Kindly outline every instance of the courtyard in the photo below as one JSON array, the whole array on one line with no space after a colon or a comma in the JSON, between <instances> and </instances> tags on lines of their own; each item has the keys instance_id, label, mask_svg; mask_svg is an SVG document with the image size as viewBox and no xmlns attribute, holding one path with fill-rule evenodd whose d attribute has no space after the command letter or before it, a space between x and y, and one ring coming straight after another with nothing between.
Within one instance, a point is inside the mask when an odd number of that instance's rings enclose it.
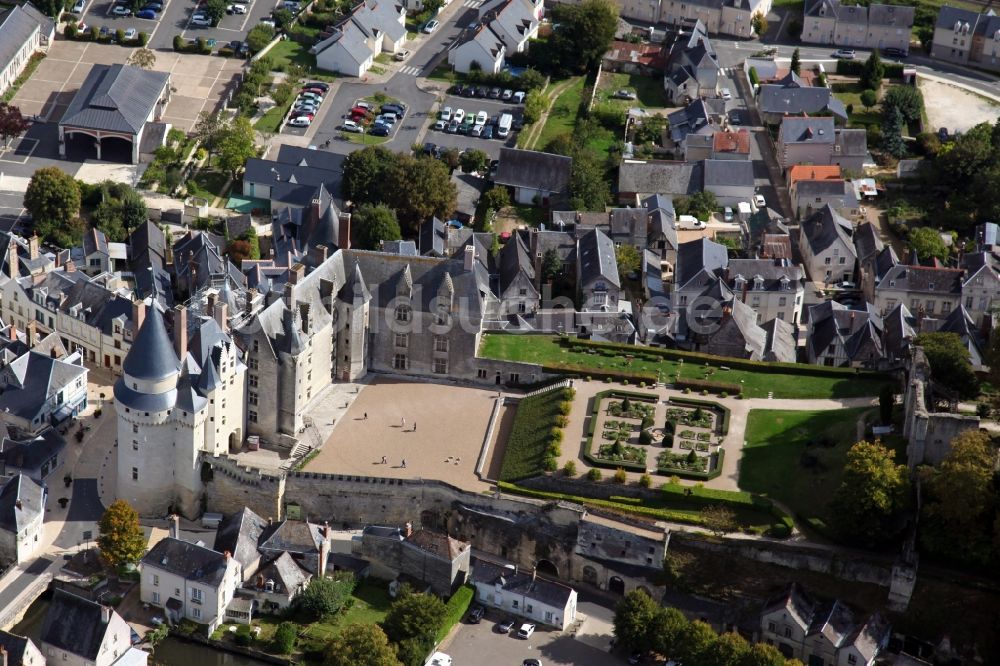
<instances>
[{"instance_id":1,"label":"courtyard","mask_svg":"<svg viewBox=\"0 0 1000 666\"><path fill-rule=\"evenodd\" d=\"M392 377L378 377L361 389L346 412L338 421L318 454L305 465L303 471L394 478L437 479L462 488L479 492L488 487L476 477L475 469L497 396L497 391L449 384L437 384ZM491 456L503 454L491 446Z\"/></svg>"},{"instance_id":2,"label":"courtyard","mask_svg":"<svg viewBox=\"0 0 1000 666\"><path fill-rule=\"evenodd\" d=\"M114 45L72 41L58 39L53 42L45 59L41 61L33 75L24 83L11 102L26 115L37 116L49 123L56 123L61 119L72 99L94 64L123 64L134 50ZM171 97L162 121L189 132L202 111L213 111L221 104L230 90L235 88L235 79L244 66L243 61L161 51L156 51L156 64L151 69L170 73Z\"/></svg>"}]
</instances>

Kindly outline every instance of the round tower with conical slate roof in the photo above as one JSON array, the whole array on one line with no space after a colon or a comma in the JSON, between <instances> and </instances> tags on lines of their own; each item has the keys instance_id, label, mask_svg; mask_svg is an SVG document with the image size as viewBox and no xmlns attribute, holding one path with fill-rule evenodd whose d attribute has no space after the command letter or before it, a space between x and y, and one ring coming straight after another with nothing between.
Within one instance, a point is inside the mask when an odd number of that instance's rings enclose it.
<instances>
[{"instance_id":1,"label":"round tower with conical slate roof","mask_svg":"<svg viewBox=\"0 0 1000 666\"><path fill-rule=\"evenodd\" d=\"M175 491L174 473L178 454L175 442L176 423L171 416L176 404L180 365L161 314L155 305L150 307L123 365L123 376L115 383L114 392L118 431L117 464L117 496L128 501L142 515L164 515L174 499Z\"/></svg>"}]
</instances>

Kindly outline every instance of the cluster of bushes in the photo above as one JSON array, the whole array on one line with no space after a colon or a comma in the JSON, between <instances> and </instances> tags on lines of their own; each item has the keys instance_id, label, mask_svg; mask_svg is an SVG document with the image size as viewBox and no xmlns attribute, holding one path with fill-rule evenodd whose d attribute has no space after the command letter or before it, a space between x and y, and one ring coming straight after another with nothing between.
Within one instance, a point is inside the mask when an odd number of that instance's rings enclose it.
<instances>
[{"instance_id":1,"label":"cluster of bushes","mask_svg":"<svg viewBox=\"0 0 1000 666\"><path fill-rule=\"evenodd\" d=\"M173 42L173 51L181 53L191 53L205 55L210 55L212 50L205 38L201 37L195 40L190 41L186 40L180 35L175 35Z\"/></svg>"},{"instance_id":2,"label":"cluster of bushes","mask_svg":"<svg viewBox=\"0 0 1000 666\"><path fill-rule=\"evenodd\" d=\"M695 391L704 391L737 395L742 394L742 385L740 384L716 381L712 380L690 379L681 378L674 381L674 387L681 389L689 389Z\"/></svg>"},{"instance_id":3,"label":"cluster of bushes","mask_svg":"<svg viewBox=\"0 0 1000 666\"><path fill-rule=\"evenodd\" d=\"M632 462L625 460L610 460L596 456L592 450L595 431L599 413L604 399L618 398L622 399L622 411L629 411L631 406L630 400L638 400L644 402L648 402L657 400L656 395L613 390L600 392L594 396L589 423L587 430L584 457L592 468L604 467L619 470L624 474L625 470L645 472L646 466L644 462ZM651 417L648 424L652 425ZM596 470L592 469L591 474ZM598 469L597 474L601 474Z\"/></svg>"},{"instance_id":4,"label":"cluster of bushes","mask_svg":"<svg viewBox=\"0 0 1000 666\"><path fill-rule=\"evenodd\" d=\"M687 454L674 454L667 452L660 453L657 463L657 472L661 474L701 480L708 480L716 478L721 474L725 454L725 450L720 448L718 452L704 457L699 457L693 449ZM699 460L704 460L704 470L700 470L695 466L700 466Z\"/></svg>"},{"instance_id":5,"label":"cluster of bushes","mask_svg":"<svg viewBox=\"0 0 1000 666\"><path fill-rule=\"evenodd\" d=\"M473 69L464 77L467 83L479 84L506 89L520 90L526 92L543 89L547 85L548 78L533 68L528 68L519 76L515 76L508 71L502 71L495 74L487 71Z\"/></svg>"},{"instance_id":6,"label":"cluster of bushes","mask_svg":"<svg viewBox=\"0 0 1000 666\"><path fill-rule=\"evenodd\" d=\"M864 74L866 63L864 60L842 60L837 60L836 71L837 75L843 75L860 76ZM888 78L903 79L903 66L901 63L889 62L883 62L884 72L884 76Z\"/></svg>"},{"instance_id":7,"label":"cluster of bushes","mask_svg":"<svg viewBox=\"0 0 1000 666\"><path fill-rule=\"evenodd\" d=\"M88 30L80 31L75 20L70 18L65 29L65 35L68 39L78 41L85 41L109 44L116 43L123 46L134 47L145 47L148 42L149 37L146 32L138 32L134 39L125 39L125 31L121 29L101 35L98 26L92 26Z\"/></svg>"},{"instance_id":8,"label":"cluster of bushes","mask_svg":"<svg viewBox=\"0 0 1000 666\"><path fill-rule=\"evenodd\" d=\"M680 406L688 406L698 408L706 408L715 411L721 411L721 418L716 420L716 430L717 434L724 436L728 434L730 415L730 410L724 406L717 403L688 398L670 397L669 403Z\"/></svg>"},{"instance_id":9,"label":"cluster of bushes","mask_svg":"<svg viewBox=\"0 0 1000 666\"><path fill-rule=\"evenodd\" d=\"M181 165L184 161L190 148L187 137L183 131L173 127L169 132L166 144L155 151L155 158L148 166L144 172L139 184L142 187L148 188L156 182L158 191L162 193L170 193L181 183L182 173Z\"/></svg>"},{"instance_id":10,"label":"cluster of bushes","mask_svg":"<svg viewBox=\"0 0 1000 666\"><path fill-rule=\"evenodd\" d=\"M512 481L536 475L541 471L555 471L558 467L558 458L561 454L561 444L563 440L563 429L567 423L575 393L575 389L563 388L542 393L522 399L518 406L499 477L506 481Z\"/></svg>"}]
</instances>

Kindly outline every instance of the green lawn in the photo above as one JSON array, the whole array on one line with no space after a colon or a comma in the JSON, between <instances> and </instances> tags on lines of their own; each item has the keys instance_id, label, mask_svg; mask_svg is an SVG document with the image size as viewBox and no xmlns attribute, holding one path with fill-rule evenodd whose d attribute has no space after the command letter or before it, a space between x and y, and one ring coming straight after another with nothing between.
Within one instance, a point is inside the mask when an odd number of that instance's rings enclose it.
<instances>
[{"instance_id":1,"label":"green lawn","mask_svg":"<svg viewBox=\"0 0 1000 666\"><path fill-rule=\"evenodd\" d=\"M796 514L805 518L828 519L828 503L840 483L847 452L856 440L856 422L868 408L812 411L750 410L745 433L746 442L740 467L739 484L741 489L770 497L784 503Z\"/></svg>"},{"instance_id":2,"label":"green lawn","mask_svg":"<svg viewBox=\"0 0 1000 666\"><path fill-rule=\"evenodd\" d=\"M280 42L273 47L265 56L271 60L275 68L284 67L291 63L296 63L308 68L315 66L315 57L309 53L307 47L294 40L289 39Z\"/></svg>"},{"instance_id":3,"label":"green lawn","mask_svg":"<svg viewBox=\"0 0 1000 666\"><path fill-rule=\"evenodd\" d=\"M444 81L452 83L458 80L458 76L447 62L441 62L430 74L428 78L435 80Z\"/></svg>"},{"instance_id":4,"label":"green lawn","mask_svg":"<svg viewBox=\"0 0 1000 666\"><path fill-rule=\"evenodd\" d=\"M572 82L554 101L550 109L542 130L535 143L536 147L540 150L552 139L562 134L573 132L579 113L585 81L583 77L579 77Z\"/></svg>"},{"instance_id":5,"label":"green lawn","mask_svg":"<svg viewBox=\"0 0 1000 666\"><path fill-rule=\"evenodd\" d=\"M600 90L598 96L600 100L618 103L624 106L664 107L666 103L663 86L662 77L651 77L638 74L612 73L602 73L601 78ZM617 91L622 89L629 89L636 93L637 99L632 101L612 99L612 95Z\"/></svg>"},{"instance_id":6,"label":"green lawn","mask_svg":"<svg viewBox=\"0 0 1000 666\"><path fill-rule=\"evenodd\" d=\"M348 610L324 622L312 623L306 627L299 641L299 649L308 650L319 650L345 627L355 624L374 624L381 623L385 617L392 602L386 586L382 582L362 579L352 594L353 603Z\"/></svg>"},{"instance_id":7,"label":"green lawn","mask_svg":"<svg viewBox=\"0 0 1000 666\"><path fill-rule=\"evenodd\" d=\"M709 379L722 382L743 384L743 392L748 397L765 397L772 391L775 398L840 398L876 395L884 382L878 379L860 378L848 375L828 377L787 373L763 373L737 369L723 370L719 367L707 367L703 362L691 361L683 363L668 359L654 362L637 358L630 360L622 356L609 356L568 349L559 344L557 337L546 335L519 335L485 334L479 353L482 357L536 363L549 368L573 371L585 375L589 371L596 373L607 371L631 372L655 375L660 372L663 380L674 378L679 370L682 379ZM717 366L725 366L727 359L720 357ZM635 347L636 354L641 354L642 347Z\"/></svg>"},{"instance_id":8,"label":"green lawn","mask_svg":"<svg viewBox=\"0 0 1000 666\"><path fill-rule=\"evenodd\" d=\"M277 105L268 110L254 125L257 130L261 132L277 133L281 127L282 121L294 101L294 97L283 105Z\"/></svg>"},{"instance_id":9,"label":"green lawn","mask_svg":"<svg viewBox=\"0 0 1000 666\"><path fill-rule=\"evenodd\" d=\"M536 206L532 206L525 204L513 204L512 206L515 210L516 215L528 225L535 229L539 228L541 224L548 221L548 215L544 209Z\"/></svg>"},{"instance_id":10,"label":"green lawn","mask_svg":"<svg viewBox=\"0 0 1000 666\"><path fill-rule=\"evenodd\" d=\"M215 169L211 169L203 168L197 172L189 182L189 194L208 199L210 203L216 197L225 197L230 189L226 186L229 181L229 174ZM190 185L192 182L196 186L192 189Z\"/></svg>"},{"instance_id":11,"label":"green lawn","mask_svg":"<svg viewBox=\"0 0 1000 666\"><path fill-rule=\"evenodd\" d=\"M863 88L859 82L851 82L849 83L832 83L831 88L835 97L846 105L852 105L854 111L849 114L848 122L853 126L876 125L881 125L881 106L877 105L866 110L862 103L860 98Z\"/></svg>"}]
</instances>

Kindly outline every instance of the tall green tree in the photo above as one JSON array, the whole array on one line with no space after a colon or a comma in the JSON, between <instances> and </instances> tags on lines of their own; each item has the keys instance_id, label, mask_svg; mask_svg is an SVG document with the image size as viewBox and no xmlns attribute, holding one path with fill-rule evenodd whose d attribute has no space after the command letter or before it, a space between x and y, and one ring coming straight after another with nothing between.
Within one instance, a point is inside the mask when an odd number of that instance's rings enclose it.
<instances>
[{"instance_id":1,"label":"tall green tree","mask_svg":"<svg viewBox=\"0 0 1000 666\"><path fill-rule=\"evenodd\" d=\"M707 658L718 637L714 630L707 623L700 621L695 621L689 623L679 635L672 656L678 661L685 664L708 664Z\"/></svg>"},{"instance_id":2,"label":"tall green tree","mask_svg":"<svg viewBox=\"0 0 1000 666\"><path fill-rule=\"evenodd\" d=\"M344 199L356 203L383 203L382 195L383 187L388 169L395 159L394 154L388 149L381 146L368 146L361 150L350 153L345 160L342 168L343 176L341 188Z\"/></svg>"},{"instance_id":3,"label":"tall green tree","mask_svg":"<svg viewBox=\"0 0 1000 666\"><path fill-rule=\"evenodd\" d=\"M799 48L795 48L792 55L790 65L790 71L798 76L800 73L801 63L801 59L800 52Z\"/></svg>"},{"instance_id":4,"label":"tall green tree","mask_svg":"<svg viewBox=\"0 0 1000 666\"><path fill-rule=\"evenodd\" d=\"M489 155L483 151L478 149L474 149L466 151L460 155L460 162L463 172L468 173L485 172L489 164Z\"/></svg>"},{"instance_id":5,"label":"tall green tree","mask_svg":"<svg viewBox=\"0 0 1000 666\"><path fill-rule=\"evenodd\" d=\"M783 656L775 646L762 643L757 643L750 646L747 652L741 660L739 666L791 666L794 664L801 666L801 662L794 660L789 661Z\"/></svg>"},{"instance_id":6,"label":"tall green tree","mask_svg":"<svg viewBox=\"0 0 1000 666\"><path fill-rule=\"evenodd\" d=\"M551 40L552 50L557 60L558 66L566 70L580 73L597 67L614 37L618 19L618 7L609 0L584 0L578 5L560 5L556 14L558 21Z\"/></svg>"},{"instance_id":7,"label":"tall green tree","mask_svg":"<svg viewBox=\"0 0 1000 666\"><path fill-rule=\"evenodd\" d=\"M219 144L219 166L231 174L235 179L247 160L256 155L255 136L253 127L247 118L238 116L227 128L223 134Z\"/></svg>"},{"instance_id":8,"label":"tall green tree","mask_svg":"<svg viewBox=\"0 0 1000 666\"><path fill-rule=\"evenodd\" d=\"M209 155L210 157L216 153L219 145L227 127L227 122L222 114L218 114L206 112L201 112L195 125L192 133Z\"/></svg>"},{"instance_id":9,"label":"tall green tree","mask_svg":"<svg viewBox=\"0 0 1000 666\"><path fill-rule=\"evenodd\" d=\"M864 89L860 95L860 101L867 111L878 104L878 99L876 91L872 89Z\"/></svg>"},{"instance_id":10,"label":"tall green tree","mask_svg":"<svg viewBox=\"0 0 1000 666\"><path fill-rule=\"evenodd\" d=\"M572 210L603 211L611 200L611 193L610 186L605 177L604 165L589 148L580 148L574 154L571 168L569 185L570 205Z\"/></svg>"},{"instance_id":11,"label":"tall green tree","mask_svg":"<svg viewBox=\"0 0 1000 666\"><path fill-rule=\"evenodd\" d=\"M129 234L138 227L148 221L148 210L143 197L134 189L129 187L122 194L120 201L122 223L125 229L126 234Z\"/></svg>"},{"instance_id":12,"label":"tall green tree","mask_svg":"<svg viewBox=\"0 0 1000 666\"><path fill-rule=\"evenodd\" d=\"M631 273L638 273L641 267L641 258L637 249L633 246L627 243L622 243L615 251L620 281L623 285Z\"/></svg>"},{"instance_id":13,"label":"tall green tree","mask_svg":"<svg viewBox=\"0 0 1000 666\"><path fill-rule=\"evenodd\" d=\"M911 229L907 240L912 249L916 251L918 257L922 260L936 258L942 261L946 261L950 253L948 248L938 231L930 227L918 227Z\"/></svg>"},{"instance_id":14,"label":"tall green tree","mask_svg":"<svg viewBox=\"0 0 1000 666\"><path fill-rule=\"evenodd\" d=\"M863 88L867 89L878 90L881 86L885 72L885 67L881 60L877 49L873 49L871 54L864 64L860 78L860 82Z\"/></svg>"},{"instance_id":15,"label":"tall green tree","mask_svg":"<svg viewBox=\"0 0 1000 666\"><path fill-rule=\"evenodd\" d=\"M433 216L448 220L455 210L457 199L457 189L446 166L439 160L428 157L415 158L407 154L397 153L393 163L388 170L385 185L386 189L384 202L395 209L402 227L412 234L418 233L420 225Z\"/></svg>"},{"instance_id":16,"label":"tall green tree","mask_svg":"<svg viewBox=\"0 0 1000 666\"><path fill-rule=\"evenodd\" d=\"M403 595L393 602L382 625L390 641L400 646L398 658L407 666L422 666L447 613L445 604L436 596L418 593L411 593Z\"/></svg>"},{"instance_id":17,"label":"tall green tree","mask_svg":"<svg viewBox=\"0 0 1000 666\"><path fill-rule=\"evenodd\" d=\"M259 23L250 30L247 36L246 42L249 49L252 53L256 53L261 50L274 39L275 31L271 26Z\"/></svg>"},{"instance_id":18,"label":"tall green tree","mask_svg":"<svg viewBox=\"0 0 1000 666\"><path fill-rule=\"evenodd\" d=\"M878 442L868 442L863 441L855 444L848 452L840 487L835 491L831 505L835 524L841 533L868 544L872 544L884 541L897 533L899 518L908 505L909 495L909 479L906 464L896 464L894 452Z\"/></svg>"},{"instance_id":19,"label":"tall green tree","mask_svg":"<svg viewBox=\"0 0 1000 666\"><path fill-rule=\"evenodd\" d=\"M897 108L902 115L904 123L912 123L921 119L924 106L922 94L917 86L892 86L887 90L882 99L882 109Z\"/></svg>"},{"instance_id":20,"label":"tall green tree","mask_svg":"<svg viewBox=\"0 0 1000 666\"><path fill-rule=\"evenodd\" d=\"M673 654L677 646L681 636L685 631L689 623L686 617L677 608L659 608L649 628L649 640L652 650L659 654Z\"/></svg>"},{"instance_id":21,"label":"tall green tree","mask_svg":"<svg viewBox=\"0 0 1000 666\"><path fill-rule=\"evenodd\" d=\"M903 117L900 111L897 107L887 107L883 106L882 148L886 153L894 157L901 158L905 156L907 152L906 144L902 137L903 129Z\"/></svg>"},{"instance_id":22,"label":"tall green tree","mask_svg":"<svg viewBox=\"0 0 1000 666\"><path fill-rule=\"evenodd\" d=\"M765 16L759 11L754 13L751 19L751 26L755 34L759 37L763 37L767 32L769 25Z\"/></svg>"},{"instance_id":23,"label":"tall green tree","mask_svg":"<svg viewBox=\"0 0 1000 666\"><path fill-rule=\"evenodd\" d=\"M402 666L396 655L396 650L389 642L383 630L376 624L353 624L346 627L328 644L323 666Z\"/></svg>"},{"instance_id":24,"label":"tall green tree","mask_svg":"<svg viewBox=\"0 0 1000 666\"><path fill-rule=\"evenodd\" d=\"M378 250L382 241L401 240L400 228L394 211L383 204L362 204L356 208L352 216L352 226L359 249Z\"/></svg>"},{"instance_id":25,"label":"tall green tree","mask_svg":"<svg viewBox=\"0 0 1000 666\"><path fill-rule=\"evenodd\" d=\"M961 400L975 398L979 392L979 381L971 364L970 353L958 335L954 333L927 333L918 335L915 339L915 344L923 347L930 365L932 377L935 381L955 392Z\"/></svg>"},{"instance_id":26,"label":"tall green tree","mask_svg":"<svg viewBox=\"0 0 1000 666\"><path fill-rule=\"evenodd\" d=\"M652 631L655 625L655 619L660 610L660 606L643 590L636 589L627 593L618 603L616 607L613 624L613 632L619 645L632 650L647 651L652 650L654 646L654 635Z\"/></svg>"},{"instance_id":27,"label":"tall green tree","mask_svg":"<svg viewBox=\"0 0 1000 666\"><path fill-rule=\"evenodd\" d=\"M79 216L81 197L79 186L73 178L55 166L36 170L29 182L24 197L24 207L31 214L36 231L43 239L65 247L71 247L78 238L68 237L63 229Z\"/></svg>"},{"instance_id":28,"label":"tall green tree","mask_svg":"<svg viewBox=\"0 0 1000 666\"><path fill-rule=\"evenodd\" d=\"M541 269L543 281L548 281L555 280L562 273L563 265L558 253L554 248L549 248L543 253Z\"/></svg>"},{"instance_id":29,"label":"tall green tree","mask_svg":"<svg viewBox=\"0 0 1000 666\"><path fill-rule=\"evenodd\" d=\"M331 616L343 608L355 586L355 580L353 574L347 573L324 578L313 577L304 591L295 599L297 608L308 617L314 620L320 620Z\"/></svg>"},{"instance_id":30,"label":"tall green tree","mask_svg":"<svg viewBox=\"0 0 1000 666\"><path fill-rule=\"evenodd\" d=\"M122 499L117 499L105 511L99 523L99 537L97 542L103 559L114 568L138 562L145 553L146 540L142 529L139 524L139 516L129 503Z\"/></svg>"},{"instance_id":31,"label":"tall green tree","mask_svg":"<svg viewBox=\"0 0 1000 666\"><path fill-rule=\"evenodd\" d=\"M748 654L750 650L750 645L742 636L734 632L728 632L720 635L706 653L706 663L715 666L741 666L741 662Z\"/></svg>"}]
</instances>

